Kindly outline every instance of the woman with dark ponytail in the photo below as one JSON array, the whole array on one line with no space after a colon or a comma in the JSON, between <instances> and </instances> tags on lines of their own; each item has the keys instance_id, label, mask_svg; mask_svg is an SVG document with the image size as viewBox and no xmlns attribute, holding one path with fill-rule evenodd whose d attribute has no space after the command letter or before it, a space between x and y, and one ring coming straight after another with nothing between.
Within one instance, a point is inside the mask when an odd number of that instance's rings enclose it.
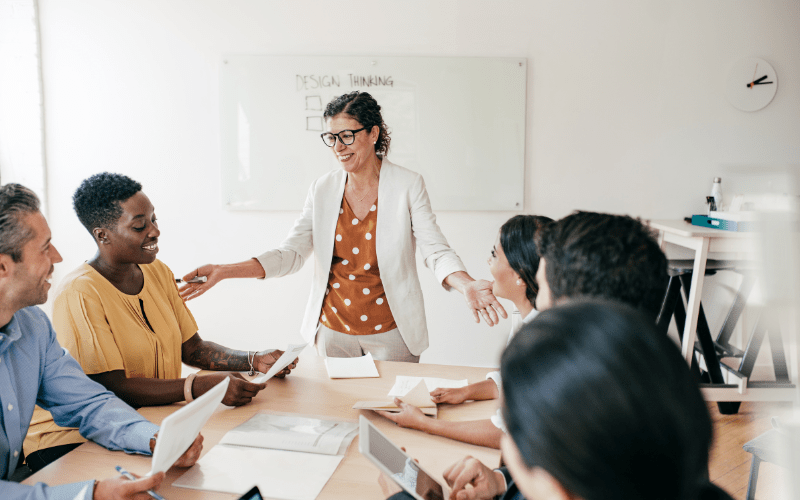
<instances>
[{"instance_id":1,"label":"woman with dark ponytail","mask_svg":"<svg viewBox=\"0 0 800 500\"><path fill-rule=\"evenodd\" d=\"M531 215L516 215L502 225L487 262L493 279L493 292L495 296L509 300L514 304L509 341L519 329L534 319L538 312L534 306L539 288L535 279L539 265L540 256L535 242L537 233L553 220L547 217ZM378 412L403 427L410 428L476 445L499 448L504 428L500 413L491 419L459 422L435 419L426 416L417 408L397 400L403 411L396 413ZM469 400L486 400L498 398L500 391L500 372L495 371L488 374L486 380L458 388L436 388L430 394L435 403L459 404Z\"/></svg>"}]
</instances>

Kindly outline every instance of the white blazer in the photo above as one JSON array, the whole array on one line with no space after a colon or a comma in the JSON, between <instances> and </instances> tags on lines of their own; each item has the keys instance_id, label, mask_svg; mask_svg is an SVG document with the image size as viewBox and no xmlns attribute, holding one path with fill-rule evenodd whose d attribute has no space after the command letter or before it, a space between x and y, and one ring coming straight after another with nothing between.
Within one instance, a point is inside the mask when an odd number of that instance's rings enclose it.
<instances>
[{"instance_id":1,"label":"white blazer","mask_svg":"<svg viewBox=\"0 0 800 500\"><path fill-rule=\"evenodd\" d=\"M418 355L429 346L423 299L416 266L415 253L418 244L426 265L448 291L443 279L456 271L467 271L461 260L449 246L436 222L422 176L383 159L379 180L376 237L376 253L382 282L388 303L399 331L411 354ZM316 332L329 275L334 245L335 230L347 178L345 170L337 169L317 179L310 187L302 214L296 221L288 236L277 249L268 251L257 257L265 271L265 278L284 276L298 271L313 252L315 268L312 285L301 328L301 334L305 341L313 341Z\"/></svg>"}]
</instances>

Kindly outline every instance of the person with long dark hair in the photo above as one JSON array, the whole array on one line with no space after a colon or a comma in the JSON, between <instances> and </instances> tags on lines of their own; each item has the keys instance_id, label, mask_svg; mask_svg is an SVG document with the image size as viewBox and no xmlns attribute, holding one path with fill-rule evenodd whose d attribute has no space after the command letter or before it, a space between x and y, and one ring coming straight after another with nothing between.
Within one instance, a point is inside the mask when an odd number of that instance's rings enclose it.
<instances>
[{"instance_id":1,"label":"person with long dark hair","mask_svg":"<svg viewBox=\"0 0 800 500\"><path fill-rule=\"evenodd\" d=\"M501 226L487 262L493 279L493 292L496 297L508 299L514 304L509 341L522 326L533 320L538 312L534 305L539 288L535 279L539 264L539 255L535 240L537 235L552 219L543 216L516 215ZM478 445L499 448L503 430L502 419L499 414L491 419L458 422L428 418L417 408L397 400L402 409L400 413L377 412L403 427L411 428L465 442ZM459 404L469 400L481 400L496 399L499 395L500 372L491 372L486 380L458 388L436 388L430 394L435 403Z\"/></svg>"},{"instance_id":2,"label":"person with long dark hair","mask_svg":"<svg viewBox=\"0 0 800 500\"><path fill-rule=\"evenodd\" d=\"M471 278L460 259L450 247L436 222L422 176L390 162L387 157L391 140L378 103L369 93L356 91L336 97L327 104L324 114L327 131L320 136L334 156L339 168L317 179L310 188L303 211L288 236L279 247L250 260L234 264L201 266L186 274L183 279L207 276L206 283L188 283L181 288L181 295L186 301L203 294L221 280L229 278L268 278L284 276L298 271L313 252L314 258L314 275L300 334L307 341L316 341L320 355L335 357L359 357L367 353L380 360L419 362L419 355L429 346L422 293L416 269L415 250L419 247L425 263L446 290L453 288L462 293L476 321L482 317L491 326L507 315L493 294L490 282Z\"/></svg>"}]
</instances>

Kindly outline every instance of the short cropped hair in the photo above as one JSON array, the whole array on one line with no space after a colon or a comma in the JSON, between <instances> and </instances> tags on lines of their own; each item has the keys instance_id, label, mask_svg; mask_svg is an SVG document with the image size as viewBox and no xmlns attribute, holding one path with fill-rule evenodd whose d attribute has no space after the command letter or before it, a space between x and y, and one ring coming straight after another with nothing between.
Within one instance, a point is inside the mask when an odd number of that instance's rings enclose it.
<instances>
[{"instance_id":1,"label":"short cropped hair","mask_svg":"<svg viewBox=\"0 0 800 500\"><path fill-rule=\"evenodd\" d=\"M122 174L104 172L92 176L83 181L73 196L73 207L81 223L91 233L96 228L114 229L123 211L120 204L142 190L141 184Z\"/></svg>"},{"instance_id":2,"label":"short cropped hair","mask_svg":"<svg viewBox=\"0 0 800 500\"><path fill-rule=\"evenodd\" d=\"M546 261L546 278L554 300L584 296L619 301L644 311L655 319L659 313L668 282L667 261L656 240L654 233L639 220L627 216L578 211L548 226L538 233L537 241L540 254Z\"/></svg>"},{"instance_id":3,"label":"short cropped hair","mask_svg":"<svg viewBox=\"0 0 800 500\"><path fill-rule=\"evenodd\" d=\"M25 216L40 211L40 201L36 194L28 188L19 184L10 183L0 187L0 254L9 255L14 262L21 262L23 254L23 248L34 236L33 229L22 221Z\"/></svg>"},{"instance_id":4,"label":"short cropped hair","mask_svg":"<svg viewBox=\"0 0 800 500\"><path fill-rule=\"evenodd\" d=\"M707 480L709 449L712 438L712 424L699 388L677 346L645 314L624 304L593 299L578 299L542 312L513 337L502 358L503 419L527 469L542 467L572 494L583 499L619 499L696 500L715 488Z\"/></svg>"},{"instance_id":5,"label":"short cropped hair","mask_svg":"<svg viewBox=\"0 0 800 500\"><path fill-rule=\"evenodd\" d=\"M548 217L531 215L518 215L513 217L501 226L500 233L500 243L509 265L513 271L517 273L526 285L526 299L534 305L539 288L535 278L539 265L540 258L535 241L536 233L553 220Z\"/></svg>"},{"instance_id":6,"label":"short cropped hair","mask_svg":"<svg viewBox=\"0 0 800 500\"><path fill-rule=\"evenodd\" d=\"M380 156L387 156L391 141L390 133L381 115L381 107L370 93L355 91L337 97L330 101L326 106L323 117L327 119L343 113L349 115L366 128L368 134L374 126L379 126L379 135L374 147L375 153Z\"/></svg>"}]
</instances>

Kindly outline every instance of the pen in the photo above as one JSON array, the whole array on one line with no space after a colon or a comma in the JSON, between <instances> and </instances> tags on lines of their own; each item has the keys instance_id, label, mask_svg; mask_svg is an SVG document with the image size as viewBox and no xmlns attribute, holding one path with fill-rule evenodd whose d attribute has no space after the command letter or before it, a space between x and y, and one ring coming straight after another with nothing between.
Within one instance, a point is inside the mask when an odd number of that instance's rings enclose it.
<instances>
[{"instance_id":1,"label":"pen","mask_svg":"<svg viewBox=\"0 0 800 500\"><path fill-rule=\"evenodd\" d=\"M195 276L195 277L190 279L190 280L185 281L180 278L175 278L175 282L178 283L205 283L207 280L207 276Z\"/></svg>"},{"instance_id":2,"label":"pen","mask_svg":"<svg viewBox=\"0 0 800 500\"><path fill-rule=\"evenodd\" d=\"M116 470L124 477L130 480L136 480L136 478L131 474L124 469L119 466L115 466ZM166 500L165 498L151 490L145 491L153 498L157 500Z\"/></svg>"}]
</instances>

